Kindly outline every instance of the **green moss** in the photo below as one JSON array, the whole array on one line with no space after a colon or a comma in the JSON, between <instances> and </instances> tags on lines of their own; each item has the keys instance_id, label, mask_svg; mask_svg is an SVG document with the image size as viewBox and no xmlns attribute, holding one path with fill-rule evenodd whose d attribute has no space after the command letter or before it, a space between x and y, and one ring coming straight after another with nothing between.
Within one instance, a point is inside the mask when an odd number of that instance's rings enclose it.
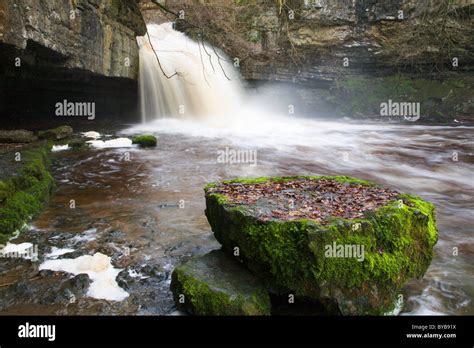
<instances>
[{"instance_id":1,"label":"green moss","mask_svg":"<svg viewBox=\"0 0 474 348\"><path fill-rule=\"evenodd\" d=\"M221 251L217 250L205 255L192 259L186 263L177 267L173 272L171 286L175 302L178 308L189 311L197 315L270 315L271 306L267 291L235 260L226 255Z\"/></svg>"},{"instance_id":2,"label":"green moss","mask_svg":"<svg viewBox=\"0 0 474 348\"><path fill-rule=\"evenodd\" d=\"M28 219L29 219L41 209L45 201L49 199L54 186L54 181L49 171L49 153L50 149L48 145L42 145L38 147L33 147L22 152L22 157L23 165L14 176L4 180L0 186L0 190L2 190L4 198L0 203L0 231L1 239L5 240L12 234L23 226Z\"/></svg>"},{"instance_id":3,"label":"green moss","mask_svg":"<svg viewBox=\"0 0 474 348\"><path fill-rule=\"evenodd\" d=\"M6 180L8 181L0 181L0 204L8 197L12 195L14 191L14 187L11 182L12 181Z\"/></svg>"},{"instance_id":4,"label":"green moss","mask_svg":"<svg viewBox=\"0 0 474 348\"><path fill-rule=\"evenodd\" d=\"M88 146L88 144L82 139L73 139L67 142L67 143L72 149L76 149L87 148Z\"/></svg>"},{"instance_id":5,"label":"green moss","mask_svg":"<svg viewBox=\"0 0 474 348\"><path fill-rule=\"evenodd\" d=\"M65 139L57 141L54 142L55 145L68 145L70 148L75 149L84 149L89 147L85 139L81 138L74 138L70 139Z\"/></svg>"},{"instance_id":6,"label":"green moss","mask_svg":"<svg viewBox=\"0 0 474 348\"><path fill-rule=\"evenodd\" d=\"M270 308L263 305L259 305L259 300L251 304L247 304L248 300L240 296L236 296L232 298L222 292L217 292L211 289L208 283L200 281L192 277L187 277L186 274L178 269L172 276L172 282L183 284L182 286L175 289L176 294L185 294L185 301L189 301L186 308L191 310L193 314L202 315L260 315L270 313ZM179 295L174 301L179 305Z\"/></svg>"},{"instance_id":7,"label":"green moss","mask_svg":"<svg viewBox=\"0 0 474 348\"><path fill-rule=\"evenodd\" d=\"M260 31L254 29L249 32L249 41L253 43L258 43L262 41L262 36Z\"/></svg>"},{"instance_id":8,"label":"green moss","mask_svg":"<svg viewBox=\"0 0 474 348\"><path fill-rule=\"evenodd\" d=\"M38 132L38 139L54 140L58 140L66 138L71 135L73 131L72 127L68 126L60 126L56 128Z\"/></svg>"},{"instance_id":9,"label":"green moss","mask_svg":"<svg viewBox=\"0 0 474 348\"><path fill-rule=\"evenodd\" d=\"M249 0L234 0L234 4L238 6L242 6L247 5L249 4Z\"/></svg>"},{"instance_id":10,"label":"green moss","mask_svg":"<svg viewBox=\"0 0 474 348\"><path fill-rule=\"evenodd\" d=\"M334 180L343 183L349 183L371 185L376 185L369 181L354 178L346 176L289 176L287 177L269 177L247 178L240 178L231 180L227 180L222 182L224 184L232 184L236 183L245 184L251 184L262 183L270 181L275 182L284 182L301 179L308 180L316 180L323 179ZM209 183L204 189L214 187L219 183Z\"/></svg>"},{"instance_id":11,"label":"green moss","mask_svg":"<svg viewBox=\"0 0 474 348\"><path fill-rule=\"evenodd\" d=\"M394 202L372 212L367 212L363 218L351 220L332 218L328 224L324 226L315 221L309 220L279 221L260 221L249 214L244 207L231 204L222 195L206 194L206 215L217 239L230 253L234 247L239 246L241 258L253 272L261 277L269 287L283 291L292 291L299 295L324 302L331 306L335 303L343 313L370 314L381 314L393 309L394 299L408 280L422 276L431 262L433 247L438 239L433 205L416 196L403 194L398 197L404 203ZM356 245L364 247L364 258L362 262L354 258L337 258L325 256L325 247L334 243L338 245ZM338 181L373 184L365 181L346 177L336 177ZM231 182L252 182L247 179L243 180L238 179ZM355 232L353 227L357 223L361 224ZM315 180L328 177L307 177Z\"/></svg>"},{"instance_id":12,"label":"green moss","mask_svg":"<svg viewBox=\"0 0 474 348\"><path fill-rule=\"evenodd\" d=\"M151 135L143 135L139 136L136 136L132 138L132 142L133 144L137 144L143 147L155 147L157 144L157 139L155 136Z\"/></svg>"}]
</instances>

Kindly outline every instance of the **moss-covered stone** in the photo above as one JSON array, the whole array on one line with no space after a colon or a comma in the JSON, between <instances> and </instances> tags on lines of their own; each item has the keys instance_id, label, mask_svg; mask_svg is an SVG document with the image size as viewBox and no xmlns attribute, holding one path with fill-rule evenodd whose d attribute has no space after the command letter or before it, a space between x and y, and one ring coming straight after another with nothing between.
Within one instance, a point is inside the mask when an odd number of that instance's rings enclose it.
<instances>
[{"instance_id":1,"label":"moss-covered stone","mask_svg":"<svg viewBox=\"0 0 474 348\"><path fill-rule=\"evenodd\" d=\"M26 130L0 130L0 143L30 143L36 141L37 139L33 132Z\"/></svg>"},{"instance_id":2,"label":"moss-covered stone","mask_svg":"<svg viewBox=\"0 0 474 348\"><path fill-rule=\"evenodd\" d=\"M238 246L241 259L253 273L259 276L266 286L277 292L292 292L299 296L323 302L329 310L347 315L360 314L381 314L392 310L397 295L408 280L422 276L431 262L433 247L437 241L434 206L418 197L401 193L396 200L373 211L365 211L363 217L351 220L332 218L324 225L315 221L303 219L288 221L277 220L263 221L256 218L246 206L233 204L226 196L208 192L217 184L210 184L206 189L206 214L216 238L228 252L233 252ZM327 248L332 245L364 246L363 260L352 257L327 257ZM251 183L271 180L279 182L290 178L260 178L228 181L224 183ZM347 177L332 177L336 181L351 184L376 185L369 182ZM306 177L299 177L305 180L317 180L330 177Z\"/></svg>"},{"instance_id":3,"label":"moss-covered stone","mask_svg":"<svg viewBox=\"0 0 474 348\"><path fill-rule=\"evenodd\" d=\"M70 138L64 139L57 141L54 142L55 145L68 145L70 148L75 149L82 149L87 148L90 146L89 145L84 138L77 137L74 137Z\"/></svg>"},{"instance_id":4,"label":"moss-covered stone","mask_svg":"<svg viewBox=\"0 0 474 348\"><path fill-rule=\"evenodd\" d=\"M132 142L133 144L137 144L143 147L155 147L157 144L157 139L155 136L151 135L139 135L141 136L136 136L132 138Z\"/></svg>"},{"instance_id":5,"label":"moss-covered stone","mask_svg":"<svg viewBox=\"0 0 474 348\"><path fill-rule=\"evenodd\" d=\"M69 126L65 125L66 126L60 126L56 128L38 132L38 137L41 139L55 140L59 140L64 139L70 136L73 132L73 128Z\"/></svg>"},{"instance_id":6,"label":"moss-covered stone","mask_svg":"<svg viewBox=\"0 0 474 348\"><path fill-rule=\"evenodd\" d=\"M77 139L72 139L66 143L72 148L75 149L87 148L88 146L88 145L85 140L80 138L75 138Z\"/></svg>"},{"instance_id":7,"label":"moss-covered stone","mask_svg":"<svg viewBox=\"0 0 474 348\"><path fill-rule=\"evenodd\" d=\"M177 307L197 315L269 315L271 307L269 296L266 290L255 277L232 257L227 255L222 250L215 250L203 256L194 258L176 268L172 275L171 287Z\"/></svg>"},{"instance_id":8,"label":"moss-covered stone","mask_svg":"<svg viewBox=\"0 0 474 348\"><path fill-rule=\"evenodd\" d=\"M10 235L21 228L25 223L30 218L42 208L44 202L48 200L52 192L54 185L54 180L49 171L50 163L49 156L50 146L45 144L30 147L21 152L23 165L19 169L15 175L5 179L0 182L0 243L6 242Z\"/></svg>"}]
</instances>

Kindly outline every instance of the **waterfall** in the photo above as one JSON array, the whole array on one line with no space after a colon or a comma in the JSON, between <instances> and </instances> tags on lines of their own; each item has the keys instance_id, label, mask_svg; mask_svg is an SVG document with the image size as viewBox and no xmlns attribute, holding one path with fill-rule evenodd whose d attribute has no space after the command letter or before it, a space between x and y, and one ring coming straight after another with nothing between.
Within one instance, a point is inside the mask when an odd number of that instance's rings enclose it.
<instances>
[{"instance_id":1,"label":"waterfall","mask_svg":"<svg viewBox=\"0 0 474 348\"><path fill-rule=\"evenodd\" d=\"M236 110L241 104L243 92L238 72L228 57L213 47L202 42L192 40L182 33L173 29L172 23L158 24L147 24L148 36L138 37L140 70L139 79L142 122L149 122L157 119L170 117L179 118L202 118L214 116L223 117Z\"/></svg>"}]
</instances>

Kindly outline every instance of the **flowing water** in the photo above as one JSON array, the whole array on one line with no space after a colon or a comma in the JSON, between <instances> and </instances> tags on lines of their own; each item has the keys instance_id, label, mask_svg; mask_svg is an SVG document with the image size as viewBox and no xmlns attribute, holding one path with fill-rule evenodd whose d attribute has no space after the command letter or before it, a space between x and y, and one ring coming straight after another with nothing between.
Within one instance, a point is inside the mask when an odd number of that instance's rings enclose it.
<instances>
[{"instance_id":1,"label":"flowing water","mask_svg":"<svg viewBox=\"0 0 474 348\"><path fill-rule=\"evenodd\" d=\"M160 25L148 24L148 35L137 39L140 49L140 93L142 116L142 122L153 120L171 115L181 118L201 118L225 113L236 109L242 102L241 86L238 73L223 53L199 40L193 41L180 32L173 30L171 22Z\"/></svg>"},{"instance_id":2,"label":"flowing water","mask_svg":"<svg viewBox=\"0 0 474 348\"><path fill-rule=\"evenodd\" d=\"M203 254L218 247L205 217L204 185L209 182L238 177L249 177L312 174L317 175L349 175L375 181L400 191L418 194L436 205L439 236L432 263L422 280L412 280L403 290L404 306L401 314L474 314L473 212L474 204L474 156L473 151L474 127L464 126L459 127L322 121L314 119L268 113L258 99L244 96L244 91L234 85L226 89L225 99L218 93L224 80L208 78L208 82L217 81L211 90L216 93L183 102L192 113L179 114L180 101L169 103L179 111L159 107L167 97L145 111L147 122L119 130L120 137L151 132L158 137L158 147L150 149L131 147L93 149L79 152L63 151L55 153L54 173L58 186L55 194L45 211L35 219L28 230L12 243L28 242L39 245L39 262L8 260L0 261L0 310L4 313L110 314L173 314L174 307L169 287L171 269L193 255ZM113 287L122 300L111 301L90 293L91 283L76 273L80 267L96 281L107 278L107 284L94 283L96 293L103 294L103 288ZM220 160L222 152L240 150L257 155L250 163L232 163ZM169 88L174 95L185 94L188 87L170 86L172 78L164 80L161 75L159 82L141 81L142 87L152 94L149 84L157 83L157 89ZM200 59L177 63L176 68L189 64L201 66ZM65 258L65 262L54 269L43 265ZM141 66L146 71L156 64L150 57ZM117 283L101 274L117 274ZM236 108L242 94L247 102ZM228 102L231 91L236 91L236 98ZM87 265L79 258L90 254ZM207 74L214 74L212 68L206 67ZM166 27L172 37L179 35ZM68 268L68 273L54 271ZM41 264L46 269L38 273Z\"/></svg>"}]
</instances>

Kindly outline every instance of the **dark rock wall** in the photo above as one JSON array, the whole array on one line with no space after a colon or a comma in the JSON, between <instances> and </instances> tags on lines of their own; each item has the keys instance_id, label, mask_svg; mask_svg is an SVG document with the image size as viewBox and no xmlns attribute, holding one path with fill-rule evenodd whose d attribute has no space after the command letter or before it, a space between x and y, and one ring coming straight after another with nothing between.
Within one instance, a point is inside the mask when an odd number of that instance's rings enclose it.
<instances>
[{"instance_id":1,"label":"dark rock wall","mask_svg":"<svg viewBox=\"0 0 474 348\"><path fill-rule=\"evenodd\" d=\"M136 0L1 0L0 8L0 117L11 124L20 124L26 122L33 126L32 120L50 121L54 123L67 123L67 119L58 120L54 113L54 104L63 100L96 103L96 121L114 118L125 119L137 118L137 109L138 47L136 41L136 36L145 34L146 28Z\"/></svg>"}]
</instances>

